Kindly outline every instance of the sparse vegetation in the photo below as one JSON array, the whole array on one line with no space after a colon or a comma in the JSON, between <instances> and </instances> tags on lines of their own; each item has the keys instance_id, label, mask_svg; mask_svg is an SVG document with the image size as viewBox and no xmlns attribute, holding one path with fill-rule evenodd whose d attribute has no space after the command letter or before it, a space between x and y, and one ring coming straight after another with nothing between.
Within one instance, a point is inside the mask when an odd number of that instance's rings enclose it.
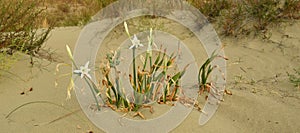
<instances>
[{"instance_id":1,"label":"sparse vegetation","mask_svg":"<svg viewBox=\"0 0 300 133\"><path fill-rule=\"evenodd\" d=\"M54 2L49 0L45 0L38 5L41 7L47 7L45 21L47 24L51 24L58 27L61 26L81 26L85 24L90 20L92 16L102 9L102 8L115 1L117 0L64 0L57 0Z\"/></svg>"},{"instance_id":2,"label":"sparse vegetation","mask_svg":"<svg viewBox=\"0 0 300 133\"><path fill-rule=\"evenodd\" d=\"M5 52L1 52L0 55L0 76L1 74L2 73L8 70L9 70L9 69L14 63L17 59L17 57L15 56L10 55Z\"/></svg>"},{"instance_id":3,"label":"sparse vegetation","mask_svg":"<svg viewBox=\"0 0 300 133\"><path fill-rule=\"evenodd\" d=\"M290 82L294 84L295 86L300 87L300 68L296 69L294 69L294 73L293 74L287 73L289 77Z\"/></svg>"},{"instance_id":4,"label":"sparse vegetation","mask_svg":"<svg viewBox=\"0 0 300 133\"><path fill-rule=\"evenodd\" d=\"M217 28L220 33L226 36L230 36L247 35L251 32L257 33L258 31L265 33L270 26L275 26L283 21L283 19L300 19L300 4L299 0L238 0L240 1L232 0L185 0L197 8L207 17L210 22L215 23ZM92 16L103 8L118 0L80 0L82 1L74 0L58 0L54 2L49 0L45 0L37 2L39 8L45 9L45 16L41 18L40 26L45 27L52 25L59 27L60 26L78 26L86 24Z\"/></svg>"},{"instance_id":5,"label":"sparse vegetation","mask_svg":"<svg viewBox=\"0 0 300 133\"><path fill-rule=\"evenodd\" d=\"M38 3L37 1L12 1L0 0L0 5L1 9L0 14L0 49L1 57L6 59L2 60L0 66L1 70L7 70L11 64L17 58L13 58L13 56L7 56L12 55L16 52L20 52L28 54L32 57L36 55L36 54L40 49L42 45L47 38L51 28L49 27L45 29L38 29L40 25L41 21L40 17L43 17L43 13L44 9L37 9L36 7Z\"/></svg>"},{"instance_id":6,"label":"sparse vegetation","mask_svg":"<svg viewBox=\"0 0 300 133\"><path fill-rule=\"evenodd\" d=\"M220 34L227 36L233 36L235 37L243 35L248 35L252 32L256 33L261 33L265 34L270 27L280 25L284 20L282 19L289 19L293 20L295 19L299 19L300 1L298 0L283 0L285 1L279 0L238 0L240 1L232 0L212 0L208 1L204 0L186 0L189 2L200 10L212 23L216 23L216 27Z\"/></svg>"}]
</instances>

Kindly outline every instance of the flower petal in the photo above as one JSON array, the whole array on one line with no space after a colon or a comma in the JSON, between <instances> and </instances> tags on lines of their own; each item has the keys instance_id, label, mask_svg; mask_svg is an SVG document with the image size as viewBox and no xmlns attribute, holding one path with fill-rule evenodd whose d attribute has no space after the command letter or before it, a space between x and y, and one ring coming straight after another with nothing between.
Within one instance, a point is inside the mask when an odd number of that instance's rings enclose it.
<instances>
[{"instance_id":1,"label":"flower petal","mask_svg":"<svg viewBox=\"0 0 300 133\"><path fill-rule=\"evenodd\" d=\"M89 62L88 60L84 67L87 68L88 68L89 64Z\"/></svg>"},{"instance_id":2,"label":"flower petal","mask_svg":"<svg viewBox=\"0 0 300 133\"><path fill-rule=\"evenodd\" d=\"M85 74L81 73L80 77L81 75L81 80L83 78Z\"/></svg>"},{"instance_id":3,"label":"flower petal","mask_svg":"<svg viewBox=\"0 0 300 133\"><path fill-rule=\"evenodd\" d=\"M73 72L77 74L81 74L83 72L80 70L74 70Z\"/></svg>"},{"instance_id":4,"label":"flower petal","mask_svg":"<svg viewBox=\"0 0 300 133\"><path fill-rule=\"evenodd\" d=\"M129 48L129 49L133 49L135 46L136 45L131 45Z\"/></svg>"},{"instance_id":5,"label":"flower petal","mask_svg":"<svg viewBox=\"0 0 300 133\"><path fill-rule=\"evenodd\" d=\"M134 34L133 39L134 41L138 40L137 36L135 35L137 34Z\"/></svg>"}]
</instances>

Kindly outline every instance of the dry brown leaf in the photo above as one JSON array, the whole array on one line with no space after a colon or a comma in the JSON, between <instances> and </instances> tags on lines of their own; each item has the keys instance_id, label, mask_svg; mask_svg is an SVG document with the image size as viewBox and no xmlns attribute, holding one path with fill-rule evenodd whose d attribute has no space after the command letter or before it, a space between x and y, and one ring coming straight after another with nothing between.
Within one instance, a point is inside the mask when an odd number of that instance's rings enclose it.
<instances>
[{"instance_id":1,"label":"dry brown leaf","mask_svg":"<svg viewBox=\"0 0 300 133\"><path fill-rule=\"evenodd\" d=\"M139 116L140 117L143 119L145 119L145 116L140 112L138 112L134 114L133 117Z\"/></svg>"},{"instance_id":2,"label":"dry brown leaf","mask_svg":"<svg viewBox=\"0 0 300 133\"><path fill-rule=\"evenodd\" d=\"M224 90L225 94L230 95L232 95L232 92L226 89L225 88L225 92Z\"/></svg>"}]
</instances>

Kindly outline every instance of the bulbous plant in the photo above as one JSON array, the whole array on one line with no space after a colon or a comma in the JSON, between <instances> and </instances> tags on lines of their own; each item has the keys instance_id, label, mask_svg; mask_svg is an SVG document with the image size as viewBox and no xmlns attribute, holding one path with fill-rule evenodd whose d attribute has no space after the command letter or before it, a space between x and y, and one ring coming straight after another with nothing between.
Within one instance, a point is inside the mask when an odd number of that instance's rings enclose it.
<instances>
[{"instance_id":1,"label":"bulbous plant","mask_svg":"<svg viewBox=\"0 0 300 133\"><path fill-rule=\"evenodd\" d=\"M213 86L212 82L209 81L210 75L213 70L219 67L220 66L215 65L213 66L211 65L212 61L219 57L220 58L227 60L229 60L225 57L223 57L217 54L215 50L211 55L202 65L199 70L198 77L199 89L199 93L200 95L204 93L205 92L207 92L213 95L216 95L213 93L211 93L211 89L214 89ZM231 95L233 94L228 90L227 91L226 88L224 93ZM224 74L222 73L224 80L225 80ZM207 99L207 96L206 97Z\"/></svg>"},{"instance_id":2,"label":"bulbous plant","mask_svg":"<svg viewBox=\"0 0 300 133\"><path fill-rule=\"evenodd\" d=\"M71 50L67 44L66 46L67 52L70 58L75 69L73 72L74 73L80 75L81 79L84 79L87 84L88 84L89 88L92 93L94 99L96 103L97 110L100 110L100 105L97 98L98 96L100 97L102 101L104 101L101 95L100 91L97 86L95 82L93 82L89 73L90 70L89 65L89 61L83 66L78 67L73 57ZM68 94L70 94L70 88L73 88L73 86L68 88ZM72 86L73 84L73 80L71 80Z\"/></svg>"},{"instance_id":3,"label":"bulbous plant","mask_svg":"<svg viewBox=\"0 0 300 133\"><path fill-rule=\"evenodd\" d=\"M166 48L163 52L159 52L153 60L152 46L156 46L153 40L152 29L150 29L150 33L148 37L148 46L146 54L141 66L137 66L136 61L135 52L138 47L143 47L144 45L140 43L140 41L136 35L131 36L128 29L126 21L124 25L126 33L130 40L131 44L128 48L132 50L133 57L132 68L132 72L129 76L130 83L133 90L133 94L128 94L126 93L120 77L120 72L117 67L121 63L120 54L121 50L119 49L111 52L106 55L106 60L103 66L100 70L102 75L101 86L97 86L96 83L92 82L91 77L89 74L90 68L88 67L89 63L88 61L84 66L77 67L76 63L73 58L70 48L67 45L67 50L70 57L75 67L74 73L79 75L83 79L85 80L93 95L98 111L101 106L105 106L109 107L114 110L126 112L131 111L137 111L137 114L143 118L144 117L138 110L142 108L148 107L153 108L148 104L152 101L156 101L161 104L178 100L178 94L180 87L180 79L184 74L188 66L188 64L182 71L176 72L173 74L169 74L168 70L174 65L177 56L173 53L168 57L166 53ZM100 105L98 101L98 97L103 100L104 105ZM102 88L104 88L104 93L102 92ZM104 96L102 99L102 95Z\"/></svg>"},{"instance_id":4,"label":"bulbous plant","mask_svg":"<svg viewBox=\"0 0 300 133\"><path fill-rule=\"evenodd\" d=\"M130 82L134 91L130 109L136 111L141 107L143 107L143 103L149 103L150 101L154 101L158 98L158 103L165 103L168 101L176 101L177 94L179 87L179 83L180 79L183 75L187 67L182 71L178 72L173 75L168 74L168 70L175 62L176 57L173 53L169 58L166 54L166 50L162 53L160 52L154 61L153 58L152 47L155 45L153 41L152 28L149 33L148 39L148 46L147 50L146 55L141 66L136 66L136 61L135 52L138 47L143 47L144 45L140 43L140 41L136 35L131 36L126 22L124 22L125 31L128 36L130 40L132 45L128 48L132 50L133 60L133 65L132 67L133 73L129 75ZM128 108L128 102L127 98L120 98L119 100L118 94L125 96L120 90L119 79L118 75L115 76L116 80L115 81L116 87L113 87L112 84L107 86L111 86L111 89L107 89L113 91L115 95L115 101L123 100L127 102L123 102L124 107ZM119 62L119 52L116 52L116 54L107 57L110 63L108 64L114 64ZM104 70L109 70L110 68L114 68L116 74L119 73L114 66L110 65L106 67L108 68ZM107 91L108 97L111 97L109 91ZM108 71L103 74L107 76ZM161 97L157 95L161 93ZM148 63L149 65L148 70L147 69ZM106 82L108 78L106 76Z\"/></svg>"},{"instance_id":5,"label":"bulbous plant","mask_svg":"<svg viewBox=\"0 0 300 133\"><path fill-rule=\"evenodd\" d=\"M212 66L211 63L217 56L214 51L210 57L203 63L199 70L198 77L199 89L199 93L201 94L205 91L210 92L210 82L209 84L208 79L210 75L214 68L216 68L216 66Z\"/></svg>"},{"instance_id":6,"label":"bulbous plant","mask_svg":"<svg viewBox=\"0 0 300 133\"><path fill-rule=\"evenodd\" d=\"M116 51L109 54L107 54L106 58L108 61L106 66L102 68L102 74L104 75L104 79L102 80L102 84L106 89L106 95L107 99L106 104L109 106L114 110L116 110L115 107L114 107L110 105L115 105L117 109L121 108L123 110L129 111L130 103L128 99L126 98L125 91L121 89L122 85L119 76L119 71L118 71L116 66L119 65L120 61L120 51ZM112 70L115 72L114 82L112 82L110 77L109 76L109 75ZM112 96L111 92L112 90L113 94Z\"/></svg>"},{"instance_id":7,"label":"bulbous plant","mask_svg":"<svg viewBox=\"0 0 300 133\"><path fill-rule=\"evenodd\" d=\"M170 68L173 67L178 56L174 53L168 56L166 50L159 49L157 54L153 55L153 47L157 47L153 40L153 32L151 28L147 40L148 38L148 47L146 53L140 55L142 62L141 64L137 64L135 55L138 48L144 46L136 35L131 36L126 22L124 22L125 31L129 38L131 45L127 47L132 51L132 72L128 76L131 87L133 90L132 95L125 91L125 87L122 83L122 78L119 77L124 75L124 72L119 71L117 66L121 64L121 55L122 49L112 51L106 55L106 60L100 68L102 78L100 87L96 85L96 83L92 82L91 77L89 74L90 69L88 68L89 62L88 62L83 66L77 67L69 47L67 49L70 57L76 69L73 73L79 74L80 78L85 80L92 93L99 111L101 106L106 107L110 107L112 110L125 112L134 111L137 113L133 116L139 116L144 119L145 119L144 115L138 111L142 108L150 108L150 112L153 112L151 104L156 102L159 104L169 104L174 105L173 102L178 101L184 104L192 104L195 102L193 99L180 96L180 82L182 78L189 66L188 64L180 71L170 72ZM198 77L200 92L209 91L210 87L210 83L208 81L208 77L216 66L212 66L211 63L216 57L220 57L214 51L212 54L200 68ZM100 105L98 101L100 97L104 105Z\"/></svg>"}]
</instances>

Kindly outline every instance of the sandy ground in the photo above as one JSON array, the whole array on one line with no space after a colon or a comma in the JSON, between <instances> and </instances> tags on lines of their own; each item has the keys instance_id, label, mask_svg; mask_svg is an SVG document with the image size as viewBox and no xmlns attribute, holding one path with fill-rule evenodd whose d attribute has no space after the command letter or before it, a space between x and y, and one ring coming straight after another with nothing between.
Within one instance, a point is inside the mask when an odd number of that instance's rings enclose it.
<instances>
[{"instance_id":1,"label":"sandy ground","mask_svg":"<svg viewBox=\"0 0 300 133\"><path fill-rule=\"evenodd\" d=\"M287 26L283 28L272 30L272 36L269 41L265 40L246 38L248 39L240 39L222 38L223 45L226 45L225 50L227 56L230 60L227 63L227 87L233 94L232 96L226 95L218 110L211 120L205 126L199 126L198 123L200 112L194 110L185 121L172 132L184 132L300 132L299 114L300 110L300 89L292 85L289 81L286 72L292 72L293 68L300 68L300 24L298 21L296 24ZM57 63L50 63L49 61L42 59L37 60L36 64L38 67L30 68L29 57L25 56L20 56L20 61L16 63L10 71L21 77L18 78L9 74L4 74L0 80L0 133L12 132L19 133L24 132L28 133L37 132L68 132L72 133L77 132L85 132L92 131L97 133L102 131L91 123L81 110L73 91L71 100L66 100L66 90L69 81L69 77L63 77L58 80L58 85L56 88L54 82L58 76L54 74ZM56 28L51 35L45 46L55 51L58 61L69 62L65 50L65 45L68 44L73 48L79 35L81 28L76 27ZM21 108L9 115L9 112L21 105L30 102L34 102ZM63 67L59 73L70 73L71 67ZM192 38L186 37L183 40L192 42ZM22 91L26 94L21 95Z\"/></svg>"}]
</instances>

